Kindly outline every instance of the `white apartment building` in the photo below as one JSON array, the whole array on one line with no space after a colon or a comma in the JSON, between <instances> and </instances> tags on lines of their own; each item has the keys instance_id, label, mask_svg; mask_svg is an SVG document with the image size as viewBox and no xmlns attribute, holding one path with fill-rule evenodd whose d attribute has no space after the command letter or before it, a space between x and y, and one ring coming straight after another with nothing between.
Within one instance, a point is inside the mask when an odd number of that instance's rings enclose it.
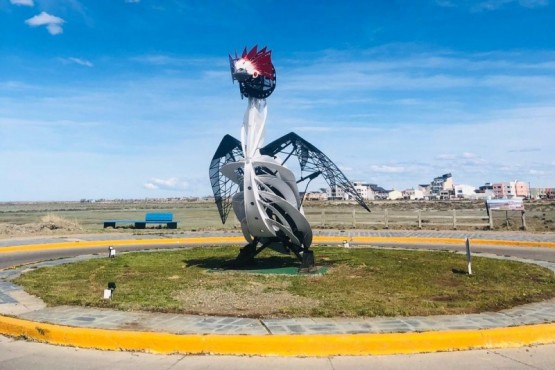
<instances>
[{"instance_id":1,"label":"white apartment building","mask_svg":"<svg viewBox=\"0 0 555 370\"><path fill-rule=\"evenodd\" d=\"M454 190L455 188L455 197L458 198L467 199L472 198L474 197L476 193L475 192L476 188L475 187L470 185L461 184L459 185L455 185Z\"/></svg>"},{"instance_id":2,"label":"white apartment building","mask_svg":"<svg viewBox=\"0 0 555 370\"><path fill-rule=\"evenodd\" d=\"M352 184L355 189L360 195L364 200L374 200L375 196L374 192L370 186L370 184L360 181L354 181ZM338 186L327 189L328 200L345 200L352 199L352 196L345 192L340 188Z\"/></svg>"},{"instance_id":3,"label":"white apartment building","mask_svg":"<svg viewBox=\"0 0 555 370\"><path fill-rule=\"evenodd\" d=\"M402 192L403 194L403 198L413 200L421 200L425 198L425 196L424 191L423 191L419 189L407 189Z\"/></svg>"},{"instance_id":4,"label":"white apartment building","mask_svg":"<svg viewBox=\"0 0 555 370\"><path fill-rule=\"evenodd\" d=\"M444 199L448 199L454 192L454 188L453 179L451 173L448 173L441 176L435 178L430 185L430 197L435 198Z\"/></svg>"},{"instance_id":5,"label":"white apartment building","mask_svg":"<svg viewBox=\"0 0 555 370\"><path fill-rule=\"evenodd\" d=\"M387 199L390 200L396 200L403 199L403 194L401 191L395 190L389 191Z\"/></svg>"}]
</instances>

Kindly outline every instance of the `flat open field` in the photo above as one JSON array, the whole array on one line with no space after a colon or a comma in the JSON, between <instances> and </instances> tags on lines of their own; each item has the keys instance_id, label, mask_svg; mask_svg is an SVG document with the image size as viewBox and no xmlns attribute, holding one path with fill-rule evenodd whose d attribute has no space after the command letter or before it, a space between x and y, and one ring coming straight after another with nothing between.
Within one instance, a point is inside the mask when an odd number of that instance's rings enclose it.
<instances>
[{"instance_id":1,"label":"flat open field","mask_svg":"<svg viewBox=\"0 0 555 370\"><path fill-rule=\"evenodd\" d=\"M221 222L215 204L208 201L148 201L97 202L93 203L69 202L36 203L0 203L0 238L58 233L109 233L132 230L137 233L190 231L199 230L239 230L239 226L232 212L225 226ZM305 202L304 208L308 219L314 228L363 229L417 229L419 214L421 228L427 230L446 230L456 228L462 230L489 230L484 201L383 201L369 203L372 213L367 212L354 204L346 202ZM123 224L115 230L111 229L103 229L102 221L112 219L143 220L146 212L173 212L175 220L179 221L177 231L151 226L145 230L136 230ZM555 232L555 201L539 201L525 203L527 231L535 232ZM519 230L522 224L520 212L495 211L494 216L494 230Z\"/></svg>"}]
</instances>

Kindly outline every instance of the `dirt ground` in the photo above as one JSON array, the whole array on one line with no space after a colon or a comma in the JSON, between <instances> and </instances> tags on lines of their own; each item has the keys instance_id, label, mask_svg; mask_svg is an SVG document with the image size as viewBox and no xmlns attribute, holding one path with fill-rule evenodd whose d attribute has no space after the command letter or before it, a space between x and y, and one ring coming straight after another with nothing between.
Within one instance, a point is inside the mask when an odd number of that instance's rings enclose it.
<instances>
[{"instance_id":1,"label":"dirt ground","mask_svg":"<svg viewBox=\"0 0 555 370\"><path fill-rule=\"evenodd\" d=\"M287 282L277 280L263 284L255 281L251 281L239 288L231 289L224 287L217 287L210 289L200 287L187 290L178 294L177 298L181 303L185 312L193 312L205 315L227 315L251 317L269 317L282 310L301 309L305 310L316 307L320 304L317 300L292 294L286 291L280 290L286 288Z\"/></svg>"}]
</instances>

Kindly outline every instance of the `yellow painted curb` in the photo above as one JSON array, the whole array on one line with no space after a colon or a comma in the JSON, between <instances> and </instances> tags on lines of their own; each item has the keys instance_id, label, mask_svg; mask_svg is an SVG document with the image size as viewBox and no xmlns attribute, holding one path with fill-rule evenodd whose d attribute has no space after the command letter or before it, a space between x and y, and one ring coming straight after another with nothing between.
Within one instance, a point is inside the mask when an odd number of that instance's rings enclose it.
<instances>
[{"instance_id":1,"label":"yellow painted curb","mask_svg":"<svg viewBox=\"0 0 555 370\"><path fill-rule=\"evenodd\" d=\"M155 245L187 245L206 244L229 243L245 243L244 237L236 237L201 237L179 238L142 239L112 240L84 241L63 242L55 243L30 244L4 247L0 247L0 253L8 253L29 252L43 250L72 249L75 248L92 248L114 246L127 246L142 245L146 246Z\"/></svg>"},{"instance_id":2,"label":"yellow painted curb","mask_svg":"<svg viewBox=\"0 0 555 370\"><path fill-rule=\"evenodd\" d=\"M83 241L51 243L19 245L15 246L0 247L0 254L7 253L29 252L43 250L69 249L76 248L90 248L114 246L125 246L142 245L146 246L163 245L194 245L207 244L230 243L245 244L245 239L241 236L226 236L224 237L200 237L145 239L115 240ZM347 236L315 236L313 240L314 244L318 244L341 243L346 240L353 243L364 243L368 244L375 243L406 244L457 244L464 246L465 239L461 238L400 237L371 237L355 236L351 237ZM555 248L555 242L533 241L519 241L487 239L472 239L472 245L491 245L506 246Z\"/></svg>"},{"instance_id":3,"label":"yellow painted curb","mask_svg":"<svg viewBox=\"0 0 555 370\"><path fill-rule=\"evenodd\" d=\"M340 243L346 240L350 242L359 243L380 243L403 244L458 244L464 247L465 238L423 237L375 237L355 236L351 237L347 236L343 237L339 236L317 236L313 239L315 243ZM519 241L509 240L487 239L471 239L472 245L487 245L508 246L531 247L540 247L555 248L555 242L537 241Z\"/></svg>"},{"instance_id":4,"label":"yellow painted curb","mask_svg":"<svg viewBox=\"0 0 555 370\"><path fill-rule=\"evenodd\" d=\"M410 354L430 352L469 350L470 349L506 348L555 343L555 324L544 324L507 328L476 330L444 331L417 333L314 335L184 335L166 333L123 331L101 329L79 328L39 323L8 317L0 316L0 334L19 337L52 344L109 350L141 351L166 354L171 353L196 354L303 356L366 355Z\"/></svg>"}]
</instances>

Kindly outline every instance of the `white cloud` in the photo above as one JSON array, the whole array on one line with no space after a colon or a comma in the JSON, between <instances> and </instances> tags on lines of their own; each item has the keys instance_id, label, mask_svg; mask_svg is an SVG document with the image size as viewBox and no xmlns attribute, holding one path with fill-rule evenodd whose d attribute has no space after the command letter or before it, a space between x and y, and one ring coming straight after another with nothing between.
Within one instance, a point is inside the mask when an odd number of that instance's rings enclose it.
<instances>
[{"instance_id":1,"label":"white cloud","mask_svg":"<svg viewBox=\"0 0 555 370\"><path fill-rule=\"evenodd\" d=\"M455 7L455 3L454 5L453 2L449 0L436 0L436 4L441 7Z\"/></svg>"},{"instance_id":2,"label":"white cloud","mask_svg":"<svg viewBox=\"0 0 555 370\"><path fill-rule=\"evenodd\" d=\"M79 58L71 57L67 58L60 58L61 62L65 64L76 64L87 67L93 67L94 65L93 63L87 60Z\"/></svg>"},{"instance_id":3,"label":"white cloud","mask_svg":"<svg viewBox=\"0 0 555 370\"><path fill-rule=\"evenodd\" d=\"M542 176L546 174L546 172L541 170L537 170L531 169L530 171L529 169L529 174L532 175L538 176Z\"/></svg>"},{"instance_id":4,"label":"white cloud","mask_svg":"<svg viewBox=\"0 0 555 370\"><path fill-rule=\"evenodd\" d=\"M125 0L126 3L138 3L141 1L139 0Z\"/></svg>"},{"instance_id":5,"label":"white cloud","mask_svg":"<svg viewBox=\"0 0 555 370\"><path fill-rule=\"evenodd\" d=\"M176 178L161 179L157 178L152 178L151 180L143 185L144 188L150 190L172 190L179 191L187 189L189 186L188 182L180 180Z\"/></svg>"},{"instance_id":6,"label":"white cloud","mask_svg":"<svg viewBox=\"0 0 555 370\"><path fill-rule=\"evenodd\" d=\"M34 4L33 0L10 0L11 4L22 6L28 6L33 7L34 5Z\"/></svg>"},{"instance_id":7,"label":"white cloud","mask_svg":"<svg viewBox=\"0 0 555 370\"><path fill-rule=\"evenodd\" d=\"M492 11L497 10L503 7L507 4L516 3L521 6L529 8L535 8L549 5L549 0L488 0L480 2L472 7L472 11Z\"/></svg>"},{"instance_id":8,"label":"white cloud","mask_svg":"<svg viewBox=\"0 0 555 370\"><path fill-rule=\"evenodd\" d=\"M453 154L438 154L435 158L435 159L440 160L453 160L457 157Z\"/></svg>"},{"instance_id":9,"label":"white cloud","mask_svg":"<svg viewBox=\"0 0 555 370\"><path fill-rule=\"evenodd\" d=\"M525 7L535 8L536 7L546 6L549 5L549 0L518 0L519 4Z\"/></svg>"},{"instance_id":10,"label":"white cloud","mask_svg":"<svg viewBox=\"0 0 555 370\"><path fill-rule=\"evenodd\" d=\"M372 165L371 167L372 171L384 173L401 173L405 172L405 168L401 166L381 165Z\"/></svg>"},{"instance_id":11,"label":"white cloud","mask_svg":"<svg viewBox=\"0 0 555 370\"><path fill-rule=\"evenodd\" d=\"M61 25L66 22L61 18L51 15L43 11L40 14L26 20L25 23L32 27L42 26L46 26L49 33L53 35L57 35L63 33Z\"/></svg>"}]
</instances>

